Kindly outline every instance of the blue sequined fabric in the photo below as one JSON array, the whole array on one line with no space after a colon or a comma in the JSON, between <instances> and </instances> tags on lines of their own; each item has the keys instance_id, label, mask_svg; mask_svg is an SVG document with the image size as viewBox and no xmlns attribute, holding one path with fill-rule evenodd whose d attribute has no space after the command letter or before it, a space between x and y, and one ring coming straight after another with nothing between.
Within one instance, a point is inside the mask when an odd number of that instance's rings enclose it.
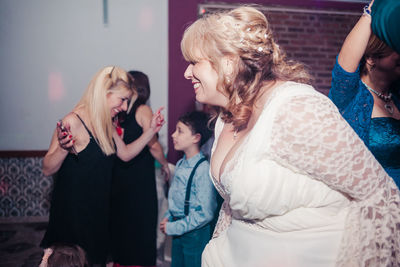
<instances>
[{"instance_id":1,"label":"blue sequined fabric","mask_svg":"<svg viewBox=\"0 0 400 267\"><path fill-rule=\"evenodd\" d=\"M329 93L329 97L335 104L342 115L371 151L389 174L400 188L400 171L399 167L400 155L400 142L399 121L392 118L371 118L374 101L372 95L361 81L360 77L359 68L353 73L346 72L338 63L337 58L332 73L332 82L331 89ZM397 108L400 109L400 105L398 92L393 92L393 100Z\"/></svg>"},{"instance_id":2,"label":"blue sequined fabric","mask_svg":"<svg viewBox=\"0 0 400 267\"><path fill-rule=\"evenodd\" d=\"M369 129L371 121L371 117L373 106L373 98L371 94L361 81L359 72L359 68L353 73L346 72L338 63L336 58L336 63L332 72L332 85L329 93L329 97L335 104L344 118L365 143L368 147L368 141Z\"/></svg>"},{"instance_id":3,"label":"blue sequined fabric","mask_svg":"<svg viewBox=\"0 0 400 267\"><path fill-rule=\"evenodd\" d=\"M389 117L381 117L377 118L372 118L369 136L369 148L375 157L385 169L388 173L395 181L398 187L400 187L400 121Z\"/></svg>"}]
</instances>

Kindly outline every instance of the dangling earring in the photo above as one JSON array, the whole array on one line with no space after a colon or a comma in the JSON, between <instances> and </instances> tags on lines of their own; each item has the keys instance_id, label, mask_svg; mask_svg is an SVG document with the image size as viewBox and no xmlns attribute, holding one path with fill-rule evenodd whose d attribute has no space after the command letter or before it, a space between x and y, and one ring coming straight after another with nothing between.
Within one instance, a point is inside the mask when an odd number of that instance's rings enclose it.
<instances>
[{"instance_id":1,"label":"dangling earring","mask_svg":"<svg viewBox=\"0 0 400 267\"><path fill-rule=\"evenodd\" d=\"M371 71L375 69L376 65L374 64L372 64L370 69Z\"/></svg>"},{"instance_id":2,"label":"dangling earring","mask_svg":"<svg viewBox=\"0 0 400 267\"><path fill-rule=\"evenodd\" d=\"M370 71L374 70L376 65L375 64L372 59L366 59L366 60L365 64L369 66L369 71Z\"/></svg>"}]
</instances>

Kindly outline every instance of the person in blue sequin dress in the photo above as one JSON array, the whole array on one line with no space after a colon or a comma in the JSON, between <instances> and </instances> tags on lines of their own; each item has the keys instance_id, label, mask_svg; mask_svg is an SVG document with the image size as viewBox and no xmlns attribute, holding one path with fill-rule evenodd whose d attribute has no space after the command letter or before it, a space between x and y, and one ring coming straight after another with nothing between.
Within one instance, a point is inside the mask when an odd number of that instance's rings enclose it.
<instances>
[{"instance_id":1,"label":"person in blue sequin dress","mask_svg":"<svg viewBox=\"0 0 400 267\"><path fill-rule=\"evenodd\" d=\"M341 49L332 72L332 85L329 96L339 109L342 115L364 142L387 172L394 180L399 188L400 186L400 100L399 96L400 82L400 58L399 51L395 51L373 34L371 30L371 3L347 37Z\"/></svg>"}]
</instances>

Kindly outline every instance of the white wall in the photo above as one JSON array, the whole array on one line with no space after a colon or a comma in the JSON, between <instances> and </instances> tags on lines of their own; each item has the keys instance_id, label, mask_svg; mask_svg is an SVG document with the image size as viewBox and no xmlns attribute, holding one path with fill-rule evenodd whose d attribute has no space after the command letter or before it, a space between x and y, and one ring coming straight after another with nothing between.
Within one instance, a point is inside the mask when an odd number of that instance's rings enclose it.
<instances>
[{"instance_id":1,"label":"white wall","mask_svg":"<svg viewBox=\"0 0 400 267\"><path fill-rule=\"evenodd\" d=\"M168 0L108 0L108 25L103 24L103 0L0 0L0 150L47 150L57 120L70 111L78 101L93 75L102 67L108 65L117 65L127 70L140 70L148 74L152 90L150 103L154 110L161 105L166 107L164 113L167 118L167 82ZM161 143L167 144L167 130L165 125L160 133Z\"/></svg>"}]
</instances>

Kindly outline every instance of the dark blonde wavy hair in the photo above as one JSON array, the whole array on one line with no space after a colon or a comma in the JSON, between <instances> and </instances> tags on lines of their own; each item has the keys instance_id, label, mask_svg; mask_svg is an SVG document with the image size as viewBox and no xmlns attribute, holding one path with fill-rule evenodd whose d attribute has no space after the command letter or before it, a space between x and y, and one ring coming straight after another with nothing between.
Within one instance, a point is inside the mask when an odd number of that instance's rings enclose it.
<instances>
[{"instance_id":1,"label":"dark blonde wavy hair","mask_svg":"<svg viewBox=\"0 0 400 267\"><path fill-rule=\"evenodd\" d=\"M286 55L274 41L271 28L264 14L252 7L244 6L232 10L206 15L196 21L185 30L181 44L181 48L184 58L189 62L196 62L202 59L207 59L218 74L217 90L227 96L229 100L227 107L215 109L225 122L232 123L235 129L239 131L247 127L247 124L252 113L255 102L262 92L262 88L266 82L279 80L310 83L310 76L303 65L286 59ZM235 60L233 76L227 77L223 70L222 59L226 56Z\"/></svg>"}]
</instances>

